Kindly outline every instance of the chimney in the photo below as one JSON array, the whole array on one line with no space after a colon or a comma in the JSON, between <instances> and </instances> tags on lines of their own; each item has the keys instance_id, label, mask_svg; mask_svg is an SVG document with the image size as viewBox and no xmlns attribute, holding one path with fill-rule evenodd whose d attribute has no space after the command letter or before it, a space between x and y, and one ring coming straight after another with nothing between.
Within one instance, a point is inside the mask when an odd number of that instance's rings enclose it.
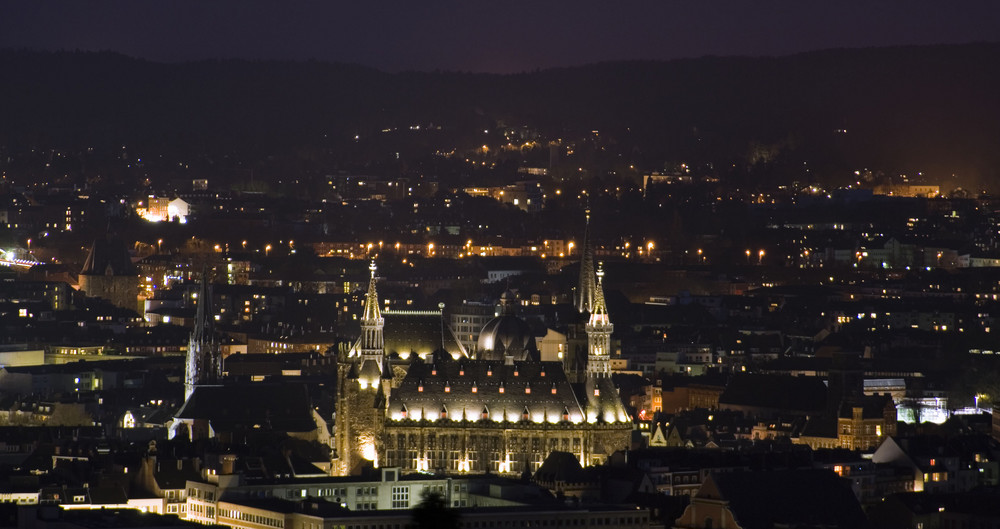
<instances>
[{"instance_id":1,"label":"chimney","mask_svg":"<svg viewBox=\"0 0 1000 529\"><path fill-rule=\"evenodd\" d=\"M236 454L225 454L221 456L221 475L231 475L235 473L235 468Z\"/></svg>"}]
</instances>

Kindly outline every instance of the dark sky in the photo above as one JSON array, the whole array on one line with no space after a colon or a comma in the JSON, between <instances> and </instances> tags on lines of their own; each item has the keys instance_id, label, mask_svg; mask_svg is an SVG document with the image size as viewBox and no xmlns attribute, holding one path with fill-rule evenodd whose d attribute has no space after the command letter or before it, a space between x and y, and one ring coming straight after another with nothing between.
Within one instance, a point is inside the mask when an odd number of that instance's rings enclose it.
<instances>
[{"instance_id":1,"label":"dark sky","mask_svg":"<svg viewBox=\"0 0 1000 529\"><path fill-rule=\"evenodd\" d=\"M825 48L1000 41L1000 0L605 0L545 1L414 0L400 1L354 0L292 1L234 0L82 1L10 0L0 3L0 48L108 50L159 61L181 61L214 58L279 59L315 59L363 64L390 71L409 69L509 72L623 59L669 59L710 55L778 55Z\"/></svg>"}]
</instances>

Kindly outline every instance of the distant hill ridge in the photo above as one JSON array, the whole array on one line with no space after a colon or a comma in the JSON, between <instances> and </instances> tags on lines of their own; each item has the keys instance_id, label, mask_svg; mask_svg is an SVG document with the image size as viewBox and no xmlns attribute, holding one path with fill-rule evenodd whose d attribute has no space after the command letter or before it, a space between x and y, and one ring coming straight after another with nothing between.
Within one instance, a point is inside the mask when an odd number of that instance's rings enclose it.
<instances>
[{"instance_id":1,"label":"distant hill ridge","mask_svg":"<svg viewBox=\"0 0 1000 529\"><path fill-rule=\"evenodd\" d=\"M754 144L790 149L821 167L845 171L857 165L996 176L1000 158L1000 43L833 50L769 58L711 57L663 62L612 62L507 75L448 72L386 73L360 66L328 63L225 60L187 63L156 63L108 53L0 50L0 143L13 149L42 144L72 146L130 144L181 151L285 150L307 145L349 143L355 134L371 137L386 128L433 123L443 127L436 143L460 145L474 130L497 123L532 126L555 138L599 130L654 159L698 159L720 161L743 159Z\"/></svg>"}]
</instances>

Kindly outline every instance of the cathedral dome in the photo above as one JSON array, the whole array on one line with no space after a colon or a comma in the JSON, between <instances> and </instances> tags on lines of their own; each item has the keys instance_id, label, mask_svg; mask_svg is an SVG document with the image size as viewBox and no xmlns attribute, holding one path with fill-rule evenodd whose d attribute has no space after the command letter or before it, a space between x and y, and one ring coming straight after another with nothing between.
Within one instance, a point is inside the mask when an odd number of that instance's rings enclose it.
<instances>
[{"instance_id":1,"label":"cathedral dome","mask_svg":"<svg viewBox=\"0 0 1000 529\"><path fill-rule=\"evenodd\" d=\"M487 322L479 333L477 359L503 361L507 355L516 360L538 359L538 353L534 338L528 324L513 313L516 305L516 297L512 292L508 291L501 296L501 311L500 315Z\"/></svg>"}]
</instances>

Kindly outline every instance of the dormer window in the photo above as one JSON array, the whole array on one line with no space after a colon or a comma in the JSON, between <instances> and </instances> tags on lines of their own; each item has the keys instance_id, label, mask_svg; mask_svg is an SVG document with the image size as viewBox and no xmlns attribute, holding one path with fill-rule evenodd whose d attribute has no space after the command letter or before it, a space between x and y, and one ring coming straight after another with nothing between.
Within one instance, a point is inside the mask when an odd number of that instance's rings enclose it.
<instances>
[{"instance_id":1,"label":"dormer window","mask_svg":"<svg viewBox=\"0 0 1000 529\"><path fill-rule=\"evenodd\" d=\"M526 394L530 394L531 393L531 389L530 386L526 386L525 388L525 392Z\"/></svg>"},{"instance_id":2,"label":"dormer window","mask_svg":"<svg viewBox=\"0 0 1000 529\"><path fill-rule=\"evenodd\" d=\"M515 370L513 372L513 376L517 377L519 374L518 370L516 367Z\"/></svg>"},{"instance_id":3,"label":"dormer window","mask_svg":"<svg viewBox=\"0 0 1000 529\"><path fill-rule=\"evenodd\" d=\"M464 368L460 368L459 373L460 376L464 376L465 372L464 373Z\"/></svg>"},{"instance_id":4,"label":"dormer window","mask_svg":"<svg viewBox=\"0 0 1000 529\"><path fill-rule=\"evenodd\" d=\"M424 391L424 387L422 382L421 381L418 385L417 390L418 392L422 392Z\"/></svg>"},{"instance_id":5,"label":"dormer window","mask_svg":"<svg viewBox=\"0 0 1000 529\"><path fill-rule=\"evenodd\" d=\"M450 387L450 383L446 382L445 387L444 385L444 390L446 393L450 393L451 388Z\"/></svg>"},{"instance_id":6,"label":"dormer window","mask_svg":"<svg viewBox=\"0 0 1000 529\"><path fill-rule=\"evenodd\" d=\"M600 390L597 388L595 388L594 391L594 396L600 396Z\"/></svg>"},{"instance_id":7,"label":"dormer window","mask_svg":"<svg viewBox=\"0 0 1000 529\"><path fill-rule=\"evenodd\" d=\"M557 395L557 387L553 384L552 388L551 389L551 394L555 395L556 393Z\"/></svg>"},{"instance_id":8,"label":"dormer window","mask_svg":"<svg viewBox=\"0 0 1000 529\"><path fill-rule=\"evenodd\" d=\"M492 369L490 368L488 368L487 372L487 376L492 376Z\"/></svg>"},{"instance_id":9,"label":"dormer window","mask_svg":"<svg viewBox=\"0 0 1000 529\"><path fill-rule=\"evenodd\" d=\"M477 393L478 391L477 385L474 382L471 389L472 394L473 393Z\"/></svg>"},{"instance_id":10,"label":"dormer window","mask_svg":"<svg viewBox=\"0 0 1000 529\"><path fill-rule=\"evenodd\" d=\"M545 373L544 368L542 371L541 369L540 375L541 377L545 377Z\"/></svg>"}]
</instances>

